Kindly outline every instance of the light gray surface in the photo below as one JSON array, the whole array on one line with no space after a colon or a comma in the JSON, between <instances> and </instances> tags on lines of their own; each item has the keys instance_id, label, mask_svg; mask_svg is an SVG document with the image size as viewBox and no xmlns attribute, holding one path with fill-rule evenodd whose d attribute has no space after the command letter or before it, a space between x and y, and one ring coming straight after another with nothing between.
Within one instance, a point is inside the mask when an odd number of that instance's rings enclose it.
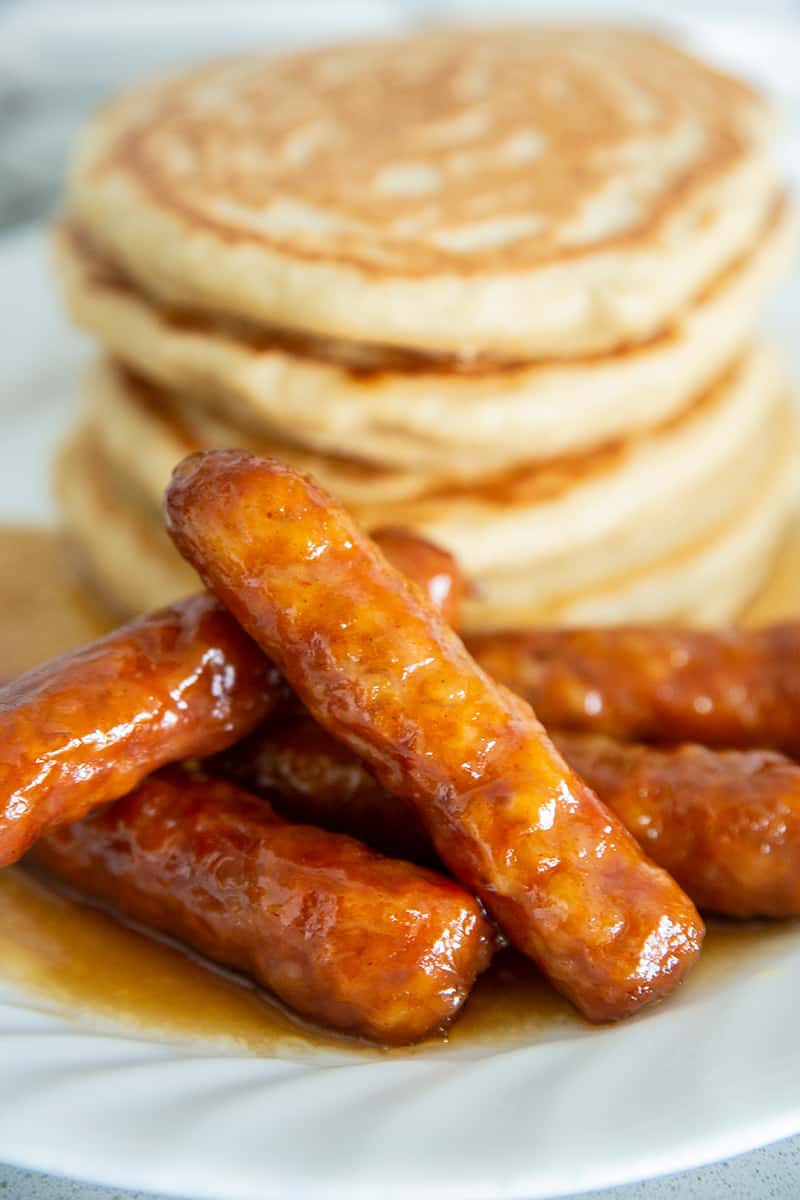
<instances>
[{"instance_id":1,"label":"light gray surface","mask_svg":"<svg viewBox=\"0 0 800 1200\"><path fill-rule=\"evenodd\" d=\"M796 1137L729 1161L711 1165L697 1170L641 1183L636 1183L602 1191L582 1194L581 1200L743 1200L796 1200L800 1193L800 1137ZM31 1172L0 1166L0 1200L154 1200L149 1194L124 1192L48 1178ZM303 1200L299 1194L286 1200Z\"/></svg>"}]
</instances>

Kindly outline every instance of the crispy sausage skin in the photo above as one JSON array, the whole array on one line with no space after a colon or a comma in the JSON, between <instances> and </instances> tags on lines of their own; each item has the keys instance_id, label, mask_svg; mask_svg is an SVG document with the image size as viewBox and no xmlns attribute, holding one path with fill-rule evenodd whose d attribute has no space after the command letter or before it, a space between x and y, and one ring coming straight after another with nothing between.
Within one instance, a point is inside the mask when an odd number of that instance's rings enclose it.
<instances>
[{"instance_id":1,"label":"crispy sausage skin","mask_svg":"<svg viewBox=\"0 0 800 1200\"><path fill-rule=\"evenodd\" d=\"M184 941L210 958L253 977L301 1015L336 1030L390 1044L408 1043L447 1026L459 1009L479 972L488 964L493 944L489 927L476 901L452 880L418 867L380 856L353 839L284 821L263 801L223 781L191 779L178 768L167 768L103 811L46 835L31 852L34 861L87 895L110 903L125 915Z\"/></svg>"},{"instance_id":2,"label":"crispy sausage skin","mask_svg":"<svg viewBox=\"0 0 800 1200\"><path fill-rule=\"evenodd\" d=\"M29 672L0 690L0 868L14 862L45 830L83 817L92 807L123 796L156 768L188 756L203 756L221 750L250 731L287 693L276 669L212 597L202 593L129 624L103 638Z\"/></svg>"},{"instance_id":3,"label":"crispy sausage skin","mask_svg":"<svg viewBox=\"0 0 800 1200\"><path fill-rule=\"evenodd\" d=\"M352 751L329 735L309 716L302 712L266 723L243 740L205 764L209 770L269 798L287 819L305 822L358 838L381 853L429 866L440 865L413 806L407 801L386 792Z\"/></svg>"},{"instance_id":4,"label":"crispy sausage skin","mask_svg":"<svg viewBox=\"0 0 800 1200\"><path fill-rule=\"evenodd\" d=\"M732 748L769 746L796 754L800 749L800 622L780 624L753 631L712 631L657 627L633 627L506 632L476 636L467 640L471 653L489 674L529 700L548 727L600 733L632 741L691 742Z\"/></svg>"},{"instance_id":5,"label":"crispy sausage skin","mask_svg":"<svg viewBox=\"0 0 800 1200\"><path fill-rule=\"evenodd\" d=\"M760 750L716 751L692 743L669 749L619 743L602 735L556 734L555 742L569 762L627 826L650 856L674 876L701 909L736 918L800 916L800 767L779 753Z\"/></svg>"},{"instance_id":6,"label":"crispy sausage skin","mask_svg":"<svg viewBox=\"0 0 800 1200\"><path fill-rule=\"evenodd\" d=\"M560 733L553 740L569 764L616 814L654 861L671 873L701 909L736 918L800 916L800 767L780 754L767 751L713 751L690 743L670 750L615 741L600 735ZM306 715L267 724L217 758L215 767L244 785L275 796L281 811L294 820L307 821L359 837L383 852L429 864L431 848L409 803L387 794L359 760Z\"/></svg>"},{"instance_id":7,"label":"crispy sausage skin","mask_svg":"<svg viewBox=\"0 0 800 1200\"><path fill-rule=\"evenodd\" d=\"M673 990L698 954L704 928L693 905L668 875L644 858L632 837L560 758L527 704L489 679L474 663L455 634L416 588L410 586L319 487L286 466L238 451L212 451L190 456L177 467L167 494L167 523L176 545L208 585L279 666L317 720L365 760L385 789L412 802L438 853L455 876L480 897L513 943L536 960L554 982L591 1020L614 1020Z\"/></svg>"}]
</instances>

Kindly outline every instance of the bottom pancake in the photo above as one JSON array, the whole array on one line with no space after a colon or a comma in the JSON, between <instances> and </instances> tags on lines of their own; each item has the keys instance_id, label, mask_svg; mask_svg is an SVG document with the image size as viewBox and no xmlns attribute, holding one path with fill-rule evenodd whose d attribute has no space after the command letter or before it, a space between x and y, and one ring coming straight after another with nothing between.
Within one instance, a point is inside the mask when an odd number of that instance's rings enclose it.
<instances>
[{"instance_id":1,"label":"bottom pancake","mask_svg":"<svg viewBox=\"0 0 800 1200\"><path fill-rule=\"evenodd\" d=\"M612 576L590 590L567 594L547 606L526 607L504 603L502 596L479 580L480 594L467 605L465 627L470 630L549 623L606 623L665 620L712 623L734 620L766 579L794 504L796 488L796 443L791 405L785 400L771 425L772 437L762 465L742 479L742 504L706 535L648 564L643 570ZM178 557L165 532L159 509L105 457L89 428L75 434L58 456L56 487L63 525L94 598L120 618L157 607L199 587L193 571Z\"/></svg>"}]
</instances>

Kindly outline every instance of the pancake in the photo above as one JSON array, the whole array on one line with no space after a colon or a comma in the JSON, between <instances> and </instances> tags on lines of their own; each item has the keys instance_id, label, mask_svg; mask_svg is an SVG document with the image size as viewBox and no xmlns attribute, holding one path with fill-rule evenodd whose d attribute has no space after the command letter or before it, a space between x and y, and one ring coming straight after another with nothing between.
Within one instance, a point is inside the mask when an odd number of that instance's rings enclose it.
<instances>
[{"instance_id":1,"label":"pancake","mask_svg":"<svg viewBox=\"0 0 800 1200\"><path fill-rule=\"evenodd\" d=\"M618 576L593 593L567 597L543 610L494 609L472 602L465 626L474 630L518 624L532 625L556 621L567 623L609 623L632 620L676 620L701 623L732 621L761 586L768 572L796 496L796 449L793 437L783 437L766 477L761 475L738 511L695 543L650 564L646 570ZM62 523L91 592L118 618L156 608L196 589L198 579L171 547L158 512L107 461L88 430L82 429L62 450L55 474Z\"/></svg>"},{"instance_id":2,"label":"pancake","mask_svg":"<svg viewBox=\"0 0 800 1200\"><path fill-rule=\"evenodd\" d=\"M776 198L770 158L771 110L748 87L701 64L655 36L625 30L540 28L426 31L405 39L328 48L279 59L235 58L139 87L104 108L86 130L75 160L69 195L69 211L101 251L152 296L172 305L355 342L503 359L585 355L629 345L656 334L754 241Z\"/></svg>"},{"instance_id":3,"label":"pancake","mask_svg":"<svg viewBox=\"0 0 800 1200\"><path fill-rule=\"evenodd\" d=\"M548 563L536 570L480 580L480 597L466 603L465 626L474 632L506 627L541 625L601 625L668 620L711 625L732 621L765 582L798 499L798 446L796 416L791 401L784 395L766 427L759 449L741 464L737 504L727 513L713 502L707 511L711 520L702 534L685 541L679 537L660 541L654 524L657 513L642 513L640 525L592 548L592 554L610 570L607 578L558 594L558 584L568 582L569 568L551 572L544 587L541 576L547 576ZM663 550L657 558L636 559L636 543L655 539ZM674 514L666 512L661 519L668 525ZM585 563L574 577L587 576Z\"/></svg>"},{"instance_id":4,"label":"pancake","mask_svg":"<svg viewBox=\"0 0 800 1200\"><path fill-rule=\"evenodd\" d=\"M554 581L559 592L606 578L624 552L626 568L702 534L712 522L735 508L743 480L762 450L784 384L781 372L767 351L755 346L713 387L684 412L645 435L607 444L588 453L532 465L484 481L481 486L439 486L418 475L399 476L242 434L238 428L204 420L198 407L185 404L102 359L87 379L88 419L93 435L116 470L132 479L154 508L159 508L173 465L188 453L208 447L238 447L281 459L314 476L368 529L390 524L415 530L453 551L465 571L476 580L519 578L522 571L539 583L541 604Z\"/></svg>"},{"instance_id":5,"label":"pancake","mask_svg":"<svg viewBox=\"0 0 800 1200\"><path fill-rule=\"evenodd\" d=\"M153 610L200 589L201 585L194 571L180 558L169 540L159 510L148 505L102 455L90 433L83 428L72 435L60 451L55 464L54 487L61 525L80 578L94 601L118 621Z\"/></svg>"},{"instance_id":6,"label":"pancake","mask_svg":"<svg viewBox=\"0 0 800 1200\"><path fill-rule=\"evenodd\" d=\"M794 244L795 220L787 202L780 203L751 247L665 332L638 347L579 361L552 361L501 367L381 353L377 349L296 336L292 339L198 316L191 321L152 301L107 262L75 228L63 224L56 233L56 257L67 309L77 324L100 338L108 351L144 376L254 434L399 471L464 479L573 452L660 424L686 406L689 398L704 390L736 355L767 292L786 268Z\"/></svg>"}]
</instances>

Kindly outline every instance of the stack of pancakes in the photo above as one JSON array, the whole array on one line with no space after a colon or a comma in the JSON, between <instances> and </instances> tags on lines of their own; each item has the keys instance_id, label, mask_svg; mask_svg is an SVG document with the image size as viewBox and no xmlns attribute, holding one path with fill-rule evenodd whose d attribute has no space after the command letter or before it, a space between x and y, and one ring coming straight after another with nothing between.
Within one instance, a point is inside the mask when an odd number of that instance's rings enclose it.
<instances>
[{"instance_id":1,"label":"stack of pancakes","mask_svg":"<svg viewBox=\"0 0 800 1200\"><path fill-rule=\"evenodd\" d=\"M253 58L223 61L128 93L99 113L86 132L75 159L67 211L57 232L57 262L69 313L105 347L88 380L86 415L59 459L58 488L63 521L97 590L120 612L143 610L195 586L163 534L160 497L174 462L192 450L211 446L248 447L311 471L368 529L402 525L451 548L474 583L467 627L672 618L719 621L734 616L765 576L793 503L795 436L792 408L780 369L752 333L759 307L790 260L793 218L770 161L771 111L749 88L704 66L656 37L616 30L436 31L396 42L339 47L276 60Z\"/></svg>"}]
</instances>

